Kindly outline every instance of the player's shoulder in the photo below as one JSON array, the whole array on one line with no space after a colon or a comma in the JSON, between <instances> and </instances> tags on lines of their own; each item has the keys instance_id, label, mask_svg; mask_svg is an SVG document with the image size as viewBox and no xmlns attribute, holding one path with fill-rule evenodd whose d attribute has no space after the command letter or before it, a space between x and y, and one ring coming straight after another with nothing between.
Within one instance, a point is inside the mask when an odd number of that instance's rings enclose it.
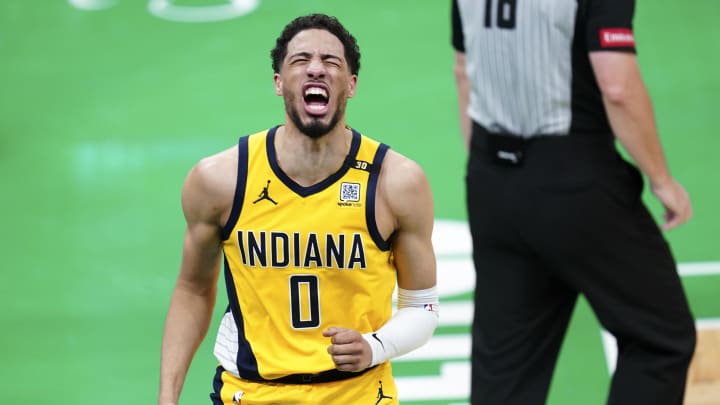
<instances>
[{"instance_id":1,"label":"player's shoulder","mask_svg":"<svg viewBox=\"0 0 720 405\"><path fill-rule=\"evenodd\" d=\"M392 149L389 149L386 154L383 164L383 168L386 175L390 175L390 178L399 178L403 180L406 180L414 178L424 178L425 174L424 170L418 162Z\"/></svg>"},{"instance_id":2,"label":"player's shoulder","mask_svg":"<svg viewBox=\"0 0 720 405\"><path fill-rule=\"evenodd\" d=\"M197 161L190 171L185 181L185 188L195 191L199 191L208 196L222 196L230 190L234 190L237 175L238 161L238 150L237 146L233 146L216 153L203 157Z\"/></svg>"},{"instance_id":3,"label":"player's shoulder","mask_svg":"<svg viewBox=\"0 0 720 405\"><path fill-rule=\"evenodd\" d=\"M232 204L237 178L238 156L237 145L202 158L190 170L183 185L182 198L183 209L188 220L194 220L201 219L206 222L221 223L220 218L228 212Z\"/></svg>"},{"instance_id":4,"label":"player's shoulder","mask_svg":"<svg viewBox=\"0 0 720 405\"><path fill-rule=\"evenodd\" d=\"M238 151L238 146L233 146L213 154L201 158L194 166L192 170L202 177L211 177L227 175L227 171L237 167Z\"/></svg>"},{"instance_id":5,"label":"player's shoulder","mask_svg":"<svg viewBox=\"0 0 720 405\"><path fill-rule=\"evenodd\" d=\"M198 177L209 185L219 182L226 186L229 181L234 187L236 178L239 161L241 159L240 150L242 145L247 145L250 138L267 136L269 129L265 130L241 137L237 143L211 155L206 156L200 159L193 167L190 174ZM242 154L246 160L247 153Z\"/></svg>"},{"instance_id":6,"label":"player's shoulder","mask_svg":"<svg viewBox=\"0 0 720 405\"><path fill-rule=\"evenodd\" d=\"M412 159L400 153L393 150L388 150L382 165L379 182L382 197L386 199L395 212L399 205L401 206L410 202L416 203L426 199L430 199L431 195L429 181L423 169L419 163Z\"/></svg>"},{"instance_id":7,"label":"player's shoulder","mask_svg":"<svg viewBox=\"0 0 720 405\"><path fill-rule=\"evenodd\" d=\"M414 160L398 152L389 150L382 165L378 189L378 199L389 208L389 211L396 220L396 226L406 229L411 226L431 220L433 203L432 193L428 178L420 164Z\"/></svg>"}]
</instances>

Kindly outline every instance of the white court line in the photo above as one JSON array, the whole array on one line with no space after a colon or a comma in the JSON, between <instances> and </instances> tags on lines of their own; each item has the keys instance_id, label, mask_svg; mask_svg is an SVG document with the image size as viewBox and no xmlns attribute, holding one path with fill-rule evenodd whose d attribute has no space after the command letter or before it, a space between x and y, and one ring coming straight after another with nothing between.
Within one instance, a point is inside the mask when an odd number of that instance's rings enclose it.
<instances>
[{"instance_id":1,"label":"white court line","mask_svg":"<svg viewBox=\"0 0 720 405\"><path fill-rule=\"evenodd\" d=\"M109 8L116 5L117 0L68 0L69 4L78 9L85 10L100 10L104 9Z\"/></svg>"},{"instance_id":2,"label":"white court line","mask_svg":"<svg viewBox=\"0 0 720 405\"><path fill-rule=\"evenodd\" d=\"M439 360L466 360L470 358L471 338L469 333L464 334L449 334L437 335L431 338L429 342L417 349L405 355L393 359L393 362L412 361Z\"/></svg>"},{"instance_id":3,"label":"white court line","mask_svg":"<svg viewBox=\"0 0 720 405\"><path fill-rule=\"evenodd\" d=\"M688 263L678 263L678 271L681 276L715 275L720 275L720 262L692 262Z\"/></svg>"},{"instance_id":4,"label":"white court line","mask_svg":"<svg viewBox=\"0 0 720 405\"><path fill-rule=\"evenodd\" d=\"M470 387L470 364L468 360L464 362L454 362L442 363L440 376L404 377L396 377L395 380L403 401L410 400L441 400L451 398L463 399L469 397ZM456 405L465 404L467 402L457 402Z\"/></svg>"},{"instance_id":5,"label":"white court line","mask_svg":"<svg viewBox=\"0 0 720 405\"><path fill-rule=\"evenodd\" d=\"M444 303L441 299L440 307L439 326L464 326L472 324L473 312L473 305L472 301L459 301Z\"/></svg>"},{"instance_id":6,"label":"white court line","mask_svg":"<svg viewBox=\"0 0 720 405\"><path fill-rule=\"evenodd\" d=\"M157 17L172 21L191 23L200 23L226 20L236 18L250 13L256 9L259 5L259 0L231 0L220 4L201 6L189 6L178 4L174 1L168 0L150 0L148 3L148 9L149 13Z\"/></svg>"}]
</instances>

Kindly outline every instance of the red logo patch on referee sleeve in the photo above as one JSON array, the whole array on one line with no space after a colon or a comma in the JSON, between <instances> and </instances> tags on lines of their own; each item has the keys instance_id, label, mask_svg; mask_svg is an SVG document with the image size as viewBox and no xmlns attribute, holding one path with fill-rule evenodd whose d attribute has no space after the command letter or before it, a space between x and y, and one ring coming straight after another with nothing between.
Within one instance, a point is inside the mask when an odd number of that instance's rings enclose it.
<instances>
[{"instance_id":1,"label":"red logo patch on referee sleeve","mask_svg":"<svg viewBox=\"0 0 720 405\"><path fill-rule=\"evenodd\" d=\"M625 28L607 28L600 30L600 44L602 48L611 47L635 47L635 42L632 30Z\"/></svg>"}]
</instances>

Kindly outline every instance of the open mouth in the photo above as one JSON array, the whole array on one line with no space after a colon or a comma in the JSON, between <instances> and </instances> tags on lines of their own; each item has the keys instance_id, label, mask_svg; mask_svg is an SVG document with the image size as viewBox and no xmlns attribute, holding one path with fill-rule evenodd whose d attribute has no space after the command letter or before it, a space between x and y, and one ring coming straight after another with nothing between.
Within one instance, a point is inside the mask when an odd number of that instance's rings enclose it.
<instances>
[{"instance_id":1,"label":"open mouth","mask_svg":"<svg viewBox=\"0 0 720 405\"><path fill-rule=\"evenodd\" d=\"M305 108L306 112L312 115L324 115L328 110L328 104L329 98L327 89L321 86L312 84L305 86L303 96Z\"/></svg>"}]
</instances>

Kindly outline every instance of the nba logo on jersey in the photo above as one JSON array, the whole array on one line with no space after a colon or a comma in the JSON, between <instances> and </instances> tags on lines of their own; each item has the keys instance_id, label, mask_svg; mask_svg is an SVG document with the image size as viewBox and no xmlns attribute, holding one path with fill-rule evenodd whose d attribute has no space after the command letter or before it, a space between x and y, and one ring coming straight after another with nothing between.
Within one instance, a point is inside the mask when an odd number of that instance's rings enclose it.
<instances>
[{"instance_id":1,"label":"nba logo on jersey","mask_svg":"<svg viewBox=\"0 0 720 405\"><path fill-rule=\"evenodd\" d=\"M360 183L352 183L344 182L341 183L340 196L340 200L346 202L355 202L360 201Z\"/></svg>"}]
</instances>

